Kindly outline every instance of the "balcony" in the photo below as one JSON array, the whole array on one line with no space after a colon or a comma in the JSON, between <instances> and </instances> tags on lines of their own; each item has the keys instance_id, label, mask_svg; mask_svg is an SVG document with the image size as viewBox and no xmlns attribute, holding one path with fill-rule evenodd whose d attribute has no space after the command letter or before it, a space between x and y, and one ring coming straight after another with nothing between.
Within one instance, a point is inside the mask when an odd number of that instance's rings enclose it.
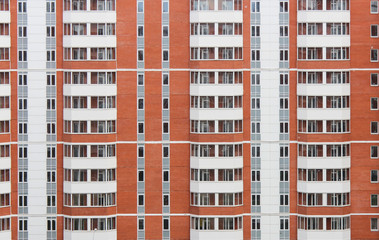
<instances>
[{"instance_id":1,"label":"balcony","mask_svg":"<svg viewBox=\"0 0 379 240\"><path fill-rule=\"evenodd\" d=\"M64 192L67 193L99 193L97 192L104 193L108 193L117 192L117 185L116 181L100 182L66 182L65 180L64 185Z\"/></svg>"},{"instance_id":2,"label":"balcony","mask_svg":"<svg viewBox=\"0 0 379 240\"><path fill-rule=\"evenodd\" d=\"M212 181L207 182L205 181L191 181L190 184L190 190L191 192L202 193L214 193L212 192L221 193L228 193L243 192L243 181L216 181L218 182Z\"/></svg>"},{"instance_id":3,"label":"balcony","mask_svg":"<svg viewBox=\"0 0 379 240\"><path fill-rule=\"evenodd\" d=\"M78 169L88 169L89 167L92 169L105 169L116 168L117 166L117 158L115 157L94 158L74 158L64 157L63 162L63 167L65 168Z\"/></svg>"},{"instance_id":4,"label":"balcony","mask_svg":"<svg viewBox=\"0 0 379 240\"><path fill-rule=\"evenodd\" d=\"M117 109L64 109L64 120L72 120L76 121L83 120L83 121L88 120L115 120L117 117Z\"/></svg>"},{"instance_id":5,"label":"balcony","mask_svg":"<svg viewBox=\"0 0 379 240\"><path fill-rule=\"evenodd\" d=\"M190 112L190 119L193 120L234 120L243 119L243 109L241 108L225 108L221 109L209 108L207 109L191 109Z\"/></svg>"},{"instance_id":6,"label":"balcony","mask_svg":"<svg viewBox=\"0 0 379 240\"><path fill-rule=\"evenodd\" d=\"M220 157L208 158L204 157L204 158L195 157L191 157L190 162L190 164L191 168L202 169L212 169L216 168L225 169L229 169L242 168L243 166L243 157Z\"/></svg>"},{"instance_id":7,"label":"balcony","mask_svg":"<svg viewBox=\"0 0 379 240\"><path fill-rule=\"evenodd\" d=\"M73 84L71 85L65 84L63 88L63 95L66 96L113 96L117 95L117 86L115 85L96 84L79 84L75 85Z\"/></svg>"},{"instance_id":8,"label":"balcony","mask_svg":"<svg viewBox=\"0 0 379 240\"><path fill-rule=\"evenodd\" d=\"M191 229L190 232L190 239L192 240L205 239L209 239L228 240L232 239L235 240L242 240L243 238L243 230L197 230Z\"/></svg>"}]
</instances>

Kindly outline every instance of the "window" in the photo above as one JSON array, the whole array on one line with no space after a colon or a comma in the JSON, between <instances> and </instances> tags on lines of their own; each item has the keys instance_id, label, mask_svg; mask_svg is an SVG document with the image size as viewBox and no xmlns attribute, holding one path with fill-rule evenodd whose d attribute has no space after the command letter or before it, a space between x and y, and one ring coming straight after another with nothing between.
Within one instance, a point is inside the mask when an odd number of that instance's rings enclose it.
<instances>
[{"instance_id":1,"label":"window","mask_svg":"<svg viewBox=\"0 0 379 240\"><path fill-rule=\"evenodd\" d=\"M27 51L18 51L18 58L19 62L23 62L27 61Z\"/></svg>"},{"instance_id":2,"label":"window","mask_svg":"<svg viewBox=\"0 0 379 240\"><path fill-rule=\"evenodd\" d=\"M260 61L260 50L252 50L251 53L251 61Z\"/></svg>"},{"instance_id":3,"label":"window","mask_svg":"<svg viewBox=\"0 0 379 240\"><path fill-rule=\"evenodd\" d=\"M317 60L322 59L322 48L298 48L298 59L301 60Z\"/></svg>"},{"instance_id":4,"label":"window","mask_svg":"<svg viewBox=\"0 0 379 240\"><path fill-rule=\"evenodd\" d=\"M371 146L371 154L370 152L371 158L378 158L378 154L379 146Z\"/></svg>"},{"instance_id":5,"label":"window","mask_svg":"<svg viewBox=\"0 0 379 240\"><path fill-rule=\"evenodd\" d=\"M19 26L21 27L18 27L18 36L19 38L23 38L27 37L27 27L23 26Z\"/></svg>"},{"instance_id":6,"label":"window","mask_svg":"<svg viewBox=\"0 0 379 240\"><path fill-rule=\"evenodd\" d=\"M371 86L378 86L378 78L379 74L377 73L371 73L371 79L370 83L371 81Z\"/></svg>"},{"instance_id":7,"label":"window","mask_svg":"<svg viewBox=\"0 0 379 240\"><path fill-rule=\"evenodd\" d=\"M378 182L378 173L379 171L377 170L371 170L371 182Z\"/></svg>"},{"instance_id":8,"label":"window","mask_svg":"<svg viewBox=\"0 0 379 240\"><path fill-rule=\"evenodd\" d=\"M212 10L214 10L214 0L191 0L191 10L194 11Z\"/></svg>"},{"instance_id":9,"label":"window","mask_svg":"<svg viewBox=\"0 0 379 240\"><path fill-rule=\"evenodd\" d=\"M287 218L281 218L280 221L280 229L283 230L288 230L289 228L289 219Z\"/></svg>"},{"instance_id":10,"label":"window","mask_svg":"<svg viewBox=\"0 0 379 240\"><path fill-rule=\"evenodd\" d=\"M144 59L144 51L142 50L137 50L137 61L143 61Z\"/></svg>"},{"instance_id":11,"label":"window","mask_svg":"<svg viewBox=\"0 0 379 240\"><path fill-rule=\"evenodd\" d=\"M0 11L9 11L9 0L0 0Z\"/></svg>"},{"instance_id":12,"label":"window","mask_svg":"<svg viewBox=\"0 0 379 240\"><path fill-rule=\"evenodd\" d=\"M169 123L167 122L163 122L163 130L162 128L163 132L164 133L169 133Z\"/></svg>"},{"instance_id":13,"label":"window","mask_svg":"<svg viewBox=\"0 0 379 240\"><path fill-rule=\"evenodd\" d=\"M18 182L21 183L26 183L28 181L27 172L21 171L20 173L19 171L19 175Z\"/></svg>"},{"instance_id":14,"label":"window","mask_svg":"<svg viewBox=\"0 0 379 240\"><path fill-rule=\"evenodd\" d=\"M47 198L47 206L51 207L55 207L56 205L56 196L54 195L48 195Z\"/></svg>"},{"instance_id":15,"label":"window","mask_svg":"<svg viewBox=\"0 0 379 240\"><path fill-rule=\"evenodd\" d=\"M289 55L289 50L280 50L280 61L288 61Z\"/></svg>"},{"instance_id":16,"label":"window","mask_svg":"<svg viewBox=\"0 0 379 240\"><path fill-rule=\"evenodd\" d=\"M258 13L260 12L260 2L254 2L256 1L252 2L251 3L251 12Z\"/></svg>"},{"instance_id":17,"label":"window","mask_svg":"<svg viewBox=\"0 0 379 240\"><path fill-rule=\"evenodd\" d=\"M144 195L143 194L139 194L138 197L138 206L143 206L144 204Z\"/></svg>"},{"instance_id":18,"label":"window","mask_svg":"<svg viewBox=\"0 0 379 240\"><path fill-rule=\"evenodd\" d=\"M371 5L370 9L370 13L374 13L374 14L376 13L377 15L378 11L378 1L376 0L371 0L371 4L370 7Z\"/></svg>"},{"instance_id":19,"label":"window","mask_svg":"<svg viewBox=\"0 0 379 240\"><path fill-rule=\"evenodd\" d=\"M139 26L141 25L137 26L137 36L139 37L143 37L144 35L144 26L143 25Z\"/></svg>"},{"instance_id":20,"label":"window","mask_svg":"<svg viewBox=\"0 0 379 240\"><path fill-rule=\"evenodd\" d=\"M255 182L256 181L260 181L260 171L258 170L252 170L251 173L251 181Z\"/></svg>"},{"instance_id":21,"label":"window","mask_svg":"<svg viewBox=\"0 0 379 240\"><path fill-rule=\"evenodd\" d=\"M25 2L19 2L18 5L18 12L21 13L26 13L27 9L27 3Z\"/></svg>"},{"instance_id":22,"label":"window","mask_svg":"<svg viewBox=\"0 0 379 240\"><path fill-rule=\"evenodd\" d=\"M378 110L378 98L371 98L371 110Z\"/></svg>"},{"instance_id":23,"label":"window","mask_svg":"<svg viewBox=\"0 0 379 240\"><path fill-rule=\"evenodd\" d=\"M55 50L49 50L48 49L47 54L46 60L49 62L54 62L55 60Z\"/></svg>"},{"instance_id":24,"label":"window","mask_svg":"<svg viewBox=\"0 0 379 240\"><path fill-rule=\"evenodd\" d=\"M254 206L260 206L260 195L256 194L252 194L254 195L251 195L251 205Z\"/></svg>"},{"instance_id":25,"label":"window","mask_svg":"<svg viewBox=\"0 0 379 240\"><path fill-rule=\"evenodd\" d=\"M168 61L169 59L169 54L168 50L163 50L162 55L162 60L164 61Z\"/></svg>"},{"instance_id":26,"label":"window","mask_svg":"<svg viewBox=\"0 0 379 240\"><path fill-rule=\"evenodd\" d=\"M283 170L281 171L280 172L280 181L288 182L289 180L289 171L287 170Z\"/></svg>"},{"instance_id":27,"label":"window","mask_svg":"<svg viewBox=\"0 0 379 240\"><path fill-rule=\"evenodd\" d=\"M379 122L371 122L371 134L378 134L378 126Z\"/></svg>"},{"instance_id":28,"label":"window","mask_svg":"<svg viewBox=\"0 0 379 240\"><path fill-rule=\"evenodd\" d=\"M164 172L163 170L163 180L164 182L168 182L169 180L169 171L165 170Z\"/></svg>"},{"instance_id":29,"label":"window","mask_svg":"<svg viewBox=\"0 0 379 240\"><path fill-rule=\"evenodd\" d=\"M137 174L138 178L138 182L144 182L144 170L138 170Z\"/></svg>"},{"instance_id":30,"label":"window","mask_svg":"<svg viewBox=\"0 0 379 240\"><path fill-rule=\"evenodd\" d=\"M378 197L379 195L375 194L374 194L372 195L371 196L371 207L378 207Z\"/></svg>"},{"instance_id":31,"label":"window","mask_svg":"<svg viewBox=\"0 0 379 240\"><path fill-rule=\"evenodd\" d=\"M9 48L0 48L0 60L9 60Z\"/></svg>"},{"instance_id":32,"label":"window","mask_svg":"<svg viewBox=\"0 0 379 240\"><path fill-rule=\"evenodd\" d=\"M163 194L163 206L169 206L169 194Z\"/></svg>"},{"instance_id":33,"label":"window","mask_svg":"<svg viewBox=\"0 0 379 240\"><path fill-rule=\"evenodd\" d=\"M19 231L27 231L28 229L28 221L26 220L19 220Z\"/></svg>"},{"instance_id":34,"label":"window","mask_svg":"<svg viewBox=\"0 0 379 240\"><path fill-rule=\"evenodd\" d=\"M18 206L20 207L24 207L28 206L28 203L27 196L19 196Z\"/></svg>"},{"instance_id":35,"label":"window","mask_svg":"<svg viewBox=\"0 0 379 240\"><path fill-rule=\"evenodd\" d=\"M336 11L341 10L349 10L349 0L327 0L327 10L332 10Z\"/></svg>"},{"instance_id":36,"label":"window","mask_svg":"<svg viewBox=\"0 0 379 240\"><path fill-rule=\"evenodd\" d=\"M162 36L164 37L168 37L169 35L169 27L167 26L162 26Z\"/></svg>"},{"instance_id":37,"label":"window","mask_svg":"<svg viewBox=\"0 0 379 240\"><path fill-rule=\"evenodd\" d=\"M56 172L54 171L47 171L47 181L48 183L52 183L56 182Z\"/></svg>"},{"instance_id":38,"label":"window","mask_svg":"<svg viewBox=\"0 0 379 240\"><path fill-rule=\"evenodd\" d=\"M71 0L71 10L76 11L88 10L87 9L87 0ZM67 7L68 6L65 6L65 10ZM69 5L69 2L68 3Z\"/></svg>"},{"instance_id":39,"label":"window","mask_svg":"<svg viewBox=\"0 0 379 240\"><path fill-rule=\"evenodd\" d=\"M165 73L163 74L162 75L162 84L165 85L169 85L169 75Z\"/></svg>"},{"instance_id":40,"label":"window","mask_svg":"<svg viewBox=\"0 0 379 240\"><path fill-rule=\"evenodd\" d=\"M0 85L5 85L5 84L9 85L9 72L0 72ZM26 75L18 75L21 76L25 76L26 79Z\"/></svg>"},{"instance_id":41,"label":"window","mask_svg":"<svg viewBox=\"0 0 379 240\"><path fill-rule=\"evenodd\" d=\"M288 31L289 33L288 28L288 26L280 26L280 36L283 37L287 37L288 35Z\"/></svg>"},{"instance_id":42,"label":"window","mask_svg":"<svg viewBox=\"0 0 379 240\"><path fill-rule=\"evenodd\" d=\"M343 48L337 47L331 48L327 47L326 50L326 59L337 60L344 60L349 59L349 48L347 47L341 47Z\"/></svg>"},{"instance_id":43,"label":"window","mask_svg":"<svg viewBox=\"0 0 379 240\"><path fill-rule=\"evenodd\" d=\"M142 74L138 74L137 77L137 82L138 86L143 86L144 84L144 75Z\"/></svg>"},{"instance_id":44,"label":"window","mask_svg":"<svg viewBox=\"0 0 379 240\"><path fill-rule=\"evenodd\" d=\"M47 1L49 2L46 2L46 12L50 13L54 13L55 11L55 2L51 1Z\"/></svg>"},{"instance_id":45,"label":"window","mask_svg":"<svg viewBox=\"0 0 379 240\"><path fill-rule=\"evenodd\" d=\"M370 57L371 61L372 62L377 62L378 60L378 49L371 49L371 53L370 51L371 55L370 53L371 59Z\"/></svg>"},{"instance_id":46,"label":"window","mask_svg":"<svg viewBox=\"0 0 379 240\"><path fill-rule=\"evenodd\" d=\"M144 2L140 1L138 1L137 4L137 12L139 13L143 13L144 11Z\"/></svg>"},{"instance_id":47,"label":"window","mask_svg":"<svg viewBox=\"0 0 379 240\"><path fill-rule=\"evenodd\" d=\"M379 219L377 218L371 218L371 231L378 231L379 227Z\"/></svg>"},{"instance_id":48,"label":"window","mask_svg":"<svg viewBox=\"0 0 379 240\"><path fill-rule=\"evenodd\" d=\"M378 37L378 27L379 25L374 24L376 25L371 25L371 37Z\"/></svg>"},{"instance_id":49,"label":"window","mask_svg":"<svg viewBox=\"0 0 379 240\"><path fill-rule=\"evenodd\" d=\"M252 218L251 221L252 230L260 230L260 219L258 218Z\"/></svg>"},{"instance_id":50,"label":"window","mask_svg":"<svg viewBox=\"0 0 379 240\"><path fill-rule=\"evenodd\" d=\"M91 48L91 60L115 60L115 48Z\"/></svg>"},{"instance_id":51,"label":"window","mask_svg":"<svg viewBox=\"0 0 379 240\"><path fill-rule=\"evenodd\" d=\"M168 13L169 11L169 2L165 1L162 3L162 12L164 13Z\"/></svg>"},{"instance_id":52,"label":"window","mask_svg":"<svg viewBox=\"0 0 379 240\"><path fill-rule=\"evenodd\" d=\"M163 219L163 230L169 230L169 219Z\"/></svg>"},{"instance_id":53,"label":"window","mask_svg":"<svg viewBox=\"0 0 379 240\"><path fill-rule=\"evenodd\" d=\"M47 222L47 231L55 231L56 229L56 220L52 219L48 219Z\"/></svg>"},{"instance_id":54,"label":"window","mask_svg":"<svg viewBox=\"0 0 379 240\"><path fill-rule=\"evenodd\" d=\"M144 123L142 122L138 122L137 126L138 125L137 127L139 128L137 130L139 134L145 133L144 132Z\"/></svg>"},{"instance_id":55,"label":"window","mask_svg":"<svg viewBox=\"0 0 379 240\"><path fill-rule=\"evenodd\" d=\"M138 230L144 230L144 219L138 219Z\"/></svg>"},{"instance_id":56,"label":"window","mask_svg":"<svg viewBox=\"0 0 379 240\"><path fill-rule=\"evenodd\" d=\"M289 7L288 6L288 2L281 1L280 4L280 12L288 12Z\"/></svg>"},{"instance_id":57,"label":"window","mask_svg":"<svg viewBox=\"0 0 379 240\"><path fill-rule=\"evenodd\" d=\"M260 133L260 122L252 122L251 125L251 133L258 134Z\"/></svg>"},{"instance_id":58,"label":"window","mask_svg":"<svg viewBox=\"0 0 379 240\"><path fill-rule=\"evenodd\" d=\"M254 37L259 37L260 35L260 26L251 26L251 36Z\"/></svg>"},{"instance_id":59,"label":"window","mask_svg":"<svg viewBox=\"0 0 379 240\"><path fill-rule=\"evenodd\" d=\"M349 23L327 23L326 25L327 31L327 35L349 35Z\"/></svg>"}]
</instances>

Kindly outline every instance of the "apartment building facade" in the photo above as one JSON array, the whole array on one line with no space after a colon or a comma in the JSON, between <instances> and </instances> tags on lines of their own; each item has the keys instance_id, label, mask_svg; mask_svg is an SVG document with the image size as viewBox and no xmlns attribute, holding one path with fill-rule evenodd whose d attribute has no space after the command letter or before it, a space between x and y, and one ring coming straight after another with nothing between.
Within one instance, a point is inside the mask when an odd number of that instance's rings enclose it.
<instances>
[{"instance_id":1,"label":"apartment building facade","mask_svg":"<svg viewBox=\"0 0 379 240\"><path fill-rule=\"evenodd\" d=\"M0 239L379 239L379 169L378 54L379 48L378 31L379 21L378 0L98 0L0 0Z\"/></svg>"}]
</instances>

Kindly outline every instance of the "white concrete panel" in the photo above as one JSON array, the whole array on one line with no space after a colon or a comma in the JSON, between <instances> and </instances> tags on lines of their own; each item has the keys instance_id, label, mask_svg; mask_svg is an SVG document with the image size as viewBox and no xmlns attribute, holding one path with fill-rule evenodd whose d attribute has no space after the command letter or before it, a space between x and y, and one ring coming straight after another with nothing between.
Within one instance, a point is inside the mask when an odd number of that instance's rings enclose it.
<instances>
[{"instance_id":1,"label":"white concrete panel","mask_svg":"<svg viewBox=\"0 0 379 240\"><path fill-rule=\"evenodd\" d=\"M319 231L315 230L298 230L298 239L301 240L318 240L322 239L325 240L329 240L342 239L347 240L351 239L350 233L350 229L346 230L332 230L334 231L328 230L330 231L322 230Z\"/></svg>"},{"instance_id":2,"label":"white concrete panel","mask_svg":"<svg viewBox=\"0 0 379 240\"><path fill-rule=\"evenodd\" d=\"M191 109L190 112L190 119L193 120L242 120L243 118L243 112L242 108L237 108L239 109Z\"/></svg>"},{"instance_id":3,"label":"white concrete panel","mask_svg":"<svg viewBox=\"0 0 379 240\"><path fill-rule=\"evenodd\" d=\"M314 23L320 22L335 23L339 22L343 23L347 23L350 22L350 11L328 11L324 10L326 11L298 11L297 14L297 21L303 23L307 22Z\"/></svg>"},{"instance_id":4,"label":"white concrete panel","mask_svg":"<svg viewBox=\"0 0 379 240\"><path fill-rule=\"evenodd\" d=\"M28 30L28 52L27 59L29 72L28 73L28 212L29 216L28 227L28 236L30 240L39 239L46 239L46 217L40 215L46 214L46 174L40 174L46 172L46 123L46 37L46 6L46 2L42 1L28 1L28 12L27 16Z\"/></svg>"},{"instance_id":5,"label":"white concrete panel","mask_svg":"<svg viewBox=\"0 0 379 240\"><path fill-rule=\"evenodd\" d=\"M272 240L276 239L280 239L279 233L280 233L279 227L280 225L280 220L278 216L261 216L261 239L269 240L268 239ZM276 208L279 208L277 205Z\"/></svg>"},{"instance_id":6,"label":"white concrete panel","mask_svg":"<svg viewBox=\"0 0 379 240\"><path fill-rule=\"evenodd\" d=\"M46 227L47 224L46 217L38 217L32 216L34 217L29 217L28 222L28 235L29 239L38 240L43 239L47 239L47 230L46 232L47 226ZM33 214L39 214L34 212Z\"/></svg>"},{"instance_id":7,"label":"white concrete panel","mask_svg":"<svg viewBox=\"0 0 379 240\"><path fill-rule=\"evenodd\" d=\"M0 239L5 240L9 240L13 239L10 237L12 237L11 230L7 231L0 231Z\"/></svg>"},{"instance_id":8,"label":"white concrete panel","mask_svg":"<svg viewBox=\"0 0 379 240\"><path fill-rule=\"evenodd\" d=\"M11 186L10 182L0 182L0 194L9 193L11 192Z\"/></svg>"},{"instance_id":9,"label":"white concrete panel","mask_svg":"<svg viewBox=\"0 0 379 240\"><path fill-rule=\"evenodd\" d=\"M112 230L108 231L64 231L64 239L67 240L106 240L104 239L110 240L114 239L115 240L117 239L117 231L115 230Z\"/></svg>"},{"instance_id":10,"label":"white concrete panel","mask_svg":"<svg viewBox=\"0 0 379 240\"><path fill-rule=\"evenodd\" d=\"M297 117L298 119L307 120L337 120L341 119L343 120L350 119L350 109L330 109L332 108L326 109L302 109L298 108L297 111Z\"/></svg>"},{"instance_id":11,"label":"white concrete panel","mask_svg":"<svg viewBox=\"0 0 379 240\"><path fill-rule=\"evenodd\" d=\"M10 85L1 84L0 87L0 96L10 96Z\"/></svg>"},{"instance_id":12,"label":"white concrete panel","mask_svg":"<svg viewBox=\"0 0 379 240\"><path fill-rule=\"evenodd\" d=\"M2 36L4 35L0 36L0 47L10 47L10 36Z\"/></svg>"},{"instance_id":13,"label":"white concrete panel","mask_svg":"<svg viewBox=\"0 0 379 240\"><path fill-rule=\"evenodd\" d=\"M11 158L9 157L7 158L0 158L0 169L10 169L11 167Z\"/></svg>"},{"instance_id":14,"label":"white concrete panel","mask_svg":"<svg viewBox=\"0 0 379 240\"><path fill-rule=\"evenodd\" d=\"M279 59L280 55L279 30L279 5L277 1L271 0L261 1L261 28L260 26L261 34L260 59L261 67L260 71L261 95L260 100L261 122L261 195L261 239L279 239L280 228L279 215L279 169L279 130L280 126L279 117Z\"/></svg>"},{"instance_id":15,"label":"white concrete panel","mask_svg":"<svg viewBox=\"0 0 379 240\"><path fill-rule=\"evenodd\" d=\"M10 11L1 11L0 18L0 22L3 23L10 23Z\"/></svg>"},{"instance_id":16,"label":"white concrete panel","mask_svg":"<svg viewBox=\"0 0 379 240\"><path fill-rule=\"evenodd\" d=\"M235 23L240 22L241 24L243 20L243 16L242 11L191 11L190 14L190 21L191 23L204 22L211 23L215 22L228 23Z\"/></svg>"},{"instance_id":17,"label":"white concrete panel","mask_svg":"<svg viewBox=\"0 0 379 240\"><path fill-rule=\"evenodd\" d=\"M65 180L64 185L64 192L67 193L108 193L117 192L117 185L116 181L106 182L84 182L86 183L80 182L66 182Z\"/></svg>"},{"instance_id":18,"label":"white concrete panel","mask_svg":"<svg viewBox=\"0 0 379 240\"><path fill-rule=\"evenodd\" d=\"M242 192L243 190L243 181L233 181L213 182L212 182L190 181L190 190L191 192L204 193L233 193Z\"/></svg>"},{"instance_id":19,"label":"white concrete panel","mask_svg":"<svg viewBox=\"0 0 379 240\"><path fill-rule=\"evenodd\" d=\"M350 95L350 84L300 84L298 85L297 86L297 95L306 96L345 96Z\"/></svg>"},{"instance_id":20,"label":"white concrete panel","mask_svg":"<svg viewBox=\"0 0 379 240\"><path fill-rule=\"evenodd\" d=\"M82 48L89 47L116 47L117 45L116 40L116 36L64 36L63 39L63 47L77 47L75 48L82 47Z\"/></svg>"},{"instance_id":21,"label":"white concrete panel","mask_svg":"<svg viewBox=\"0 0 379 240\"><path fill-rule=\"evenodd\" d=\"M350 168L351 164L350 163L350 157L345 157L325 158L312 158L298 157L298 162L297 160L298 168L315 169L321 169L328 168L326 169L343 168Z\"/></svg>"},{"instance_id":22,"label":"white concrete panel","mask_svg":"<svg viewBox=\"0 0 379 240\"><path fill-rule=\"evenodd\" d=\"M218 230L210 230L206 231L202 230L195 230L191 229L190 232L190 239L193 240L205 240L203 239L212 240L232 240L230 239L237 240L242 240L243 238L243 231L241 230L237 230L233 231L229 230L229 231L222 230L216 231Z\"/></svg>"},{"instance_id":23,"label":"white concrete panel","mask_svg":"<svg viewBox=\"0 0 379 240\"><path fill-rule=\"evenodd\" d=\"M341 193L350 192L350 181L346 181L330 182L332 181L326 182L314 182L298 181L297 186L297 188L298 192L311 193Z\"/></svg>"},{"instance_id":24,"label":"white concrete panel","mask_svg":"<svg viewBox=\"0 0 379 240\"><path fill-rule=\"evenodd\" d=\"M214 36L210 35L200 35L198 36L191 36L190 39L190 47L243 47L243 39L242 35L234 35L236 36L230 35L218 35Z\"/></svg>"},{"instance_id":25,"label":"white concrete panel","mask_svg":"<svg viewBox=\"0 0 379 240\"><path fill-rule=\"evenodd\" d=\"M64 109L64 120L112 120L116 120L117 116L117 110L115 109Z\"/></svg>"},{"instance_id":26,"label":"white concrete panel","mask_svg":"<svg viewBox=\"0 0 379 240\"><path fill-rule=\"evenodd\" d=\"M116 21L116 12L114 11L64 11L63 14L63 22L66 23L115 23Z\"/></svg>"},{"instance_id":27,"label":"white concrete panel","mask_svg":"<svg viewBox=\"0 0 379 240\"><path fill-rule=\"evenodd\" d=\"M302 35L297 37L297 47L350 47L350 36L342 35L344 36L327 35L329 36L308 35L306 36Z\"/></svg>"},{"instance_id":28,"label":"white concrete panel","mask_svg":"<svg viewBox=\"0 0 379 240\"><path fill-rule=\"evenodd\" d=\"M197 158L191 157L190 162L191 168L204 169L211 169L218 168L222 169L233 168L239 168L243 167L243 158L241 157L227 158Z\"/></svg>"},{"instance_id":29,"label":"white concrete panel","mask_svg":"<svg viewBox=\"0 0 379 240\"><path fill-rule=\"evenodd\" d=\"M101 169L116 168L117 166L117 159L116 157L102 158L70 158L64 157L63 166L64 168L79 169Z\"/></svg>"},{"instance_id":30,"label":"white concrete panel","mask_svg":"<svg viewBox=\"0 0 379 240\"><path fill-rule=\"evenodd\" d=\"M63 90L63 95L68 96L113 96L117 95L117 86L115 85L64 85Z\"/></svg>"},{"instance_id":31,"label":"white concrete panel","mask_svg":"<svg viewBox=\"0 0 379 240\"><path fill-rule=\"evenodd\" d=\"M193 96L234 96L243 95L243 86L242 84L238 85L232 85L224 84L220 85L216 84L208 85L201 84L199 85L191 85L190 88L190 95Z\"/></svg>"},{"instance_id":32,"label":"white concrete panel","mask_svg":"<svg viewBox=\"0 0 379 240\"><path fill-rule=\"evenodd\" d=\"M6 109L0 109L0 121L9 120L11 119L10 110L10 108Z\"/></svg>"}]
</instances>

